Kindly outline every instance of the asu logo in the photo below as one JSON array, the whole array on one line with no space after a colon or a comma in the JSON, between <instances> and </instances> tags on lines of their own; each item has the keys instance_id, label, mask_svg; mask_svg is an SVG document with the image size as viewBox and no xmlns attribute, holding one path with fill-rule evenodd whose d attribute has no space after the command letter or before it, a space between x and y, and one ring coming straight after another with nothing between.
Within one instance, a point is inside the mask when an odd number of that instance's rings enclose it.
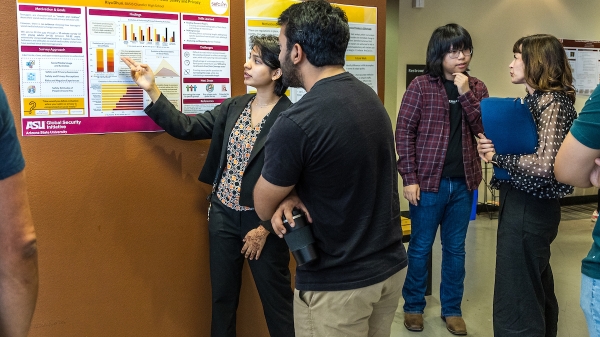
<instances>
[{"instance_id":1,"label":"asu logo","mask_svg":"<svg viewBox=\"0 0 600 337\"><path fill-rule=\"evenodd\" d=\"M28 121L26 125L26 130L37 130L44 129L46 128L45 121Z\"/></svg>"}]
</instances>

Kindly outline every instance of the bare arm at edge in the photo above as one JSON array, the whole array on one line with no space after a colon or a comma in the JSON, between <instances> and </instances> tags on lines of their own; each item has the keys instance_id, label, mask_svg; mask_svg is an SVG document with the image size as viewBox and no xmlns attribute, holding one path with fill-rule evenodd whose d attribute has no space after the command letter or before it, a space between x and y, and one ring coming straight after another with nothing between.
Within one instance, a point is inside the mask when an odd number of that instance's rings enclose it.
<instances>
[{"instance_id":1,"label":"bare arm at edge","mask_svg":"<svg viewBox=\"0 0 600 337\"><path fill-rule=\"evenodd\" d=\"M0 181L0 336L21 337L27 336L30 326L37 298L38 288L38 273L36 236L30 210L26 186L25 172L23 171Z\"/></svg>"},{"instance_id":2,"label":"bare arm at edge","mask_svg":"<svg viewBox=\"0 0 600 337\"><path fill-rule=\"evenodd\" d=\"M555 160L554 174L557 180L563 183L579 187L591 187L593 183L592 176L594 172L600 169L593 161L600 156L600 150L592 149L580 143L570 132L565 138L559 150Z\"/></svg>"},{"instance_id":3,"label":"bare arm at edge","mask_svg":"<svg viewBox=\"0 0 600 337\"><path fill-rule=\"evenodd\" d=\"M271 219L281 202L292 192L294 185L285 187L278 186L270 183L261 175L256 183L253 194L255 210L260 219L263 220ZM274 228L275 232L278 236L282 237L281 233L285 233L285 229L283 227L279 228Z\"/></svg>"}]
</instances>

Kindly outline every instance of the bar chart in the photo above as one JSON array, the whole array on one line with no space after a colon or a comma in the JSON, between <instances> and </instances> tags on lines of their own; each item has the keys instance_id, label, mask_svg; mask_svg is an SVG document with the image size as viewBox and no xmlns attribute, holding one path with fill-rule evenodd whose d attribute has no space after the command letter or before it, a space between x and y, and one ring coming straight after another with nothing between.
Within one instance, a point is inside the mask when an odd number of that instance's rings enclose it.
<instances>
[{"instance_id":1,"label":"bar chart","mask_svg":"<svg viewBox=\"0 0 600 337\"><path fill-rule=\"evenodd\" d=\"M102 111L109 112L131 110L144 110L143 94L143 90L134 84L101 84L102 106Z\"/></svg>"},{"instance_id":2,"label":"bar chart","mask_svg":"<svg viewBox=\"0 0 600 337\"><path fill-rule=\"evenodd\" d=\"M114 72L114 49L104 49L98 48L100 49L96 49L96 71L100 73L101 72Z\"/></svg>"},{"instance_id":3,"label":"bar chart","mask_svg":"<svg viewBox=\"0 0 600 337\"><path fill-rule=\"evenodd\" d=\"M123 41L137 41L160 42L176 42L176 38L175 31L169 32L168 28L161 29L157 29L150 26L145 26L143 27L138 25L134 28L133 24L128 25L123 23L122 28L123 33L122 38ZM161 34L164 32L164 35Z\"/></svg>"}]
</instances>

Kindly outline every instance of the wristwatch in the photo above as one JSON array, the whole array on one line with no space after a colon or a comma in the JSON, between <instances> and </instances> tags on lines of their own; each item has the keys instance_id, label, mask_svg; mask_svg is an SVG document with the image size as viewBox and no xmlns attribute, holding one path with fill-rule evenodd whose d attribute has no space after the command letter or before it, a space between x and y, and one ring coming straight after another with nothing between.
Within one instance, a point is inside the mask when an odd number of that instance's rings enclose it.
<instances>
[{"instance_id":1,"label":"wristwatch","mask_svg":"<svg viewBox=\"0 0 600 337\"><path fill-rule=\"evenodd\" d=\"M262 221L259 222L259 224L263 226L267 231L274 234L274 231L270 219Z\"/></svg>"}]
</instances>

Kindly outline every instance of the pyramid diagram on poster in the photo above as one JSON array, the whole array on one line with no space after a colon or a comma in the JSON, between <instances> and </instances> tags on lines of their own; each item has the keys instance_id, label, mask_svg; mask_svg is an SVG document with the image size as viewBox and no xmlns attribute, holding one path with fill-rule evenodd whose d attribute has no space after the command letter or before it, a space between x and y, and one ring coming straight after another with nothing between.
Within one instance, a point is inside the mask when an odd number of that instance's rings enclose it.
<instances>
[{"instance_id":1,"label":"pyramid diagram on poster","mask_svg":"<svg viewBox=\"0 0 600 337\"><path fill-rule=\"evenodd\" d=\"M178 73L175 70L167 61L163 59L159 65L156 71L155 76L160 77L179 77Z\"/></svg>"}]
</instances>

